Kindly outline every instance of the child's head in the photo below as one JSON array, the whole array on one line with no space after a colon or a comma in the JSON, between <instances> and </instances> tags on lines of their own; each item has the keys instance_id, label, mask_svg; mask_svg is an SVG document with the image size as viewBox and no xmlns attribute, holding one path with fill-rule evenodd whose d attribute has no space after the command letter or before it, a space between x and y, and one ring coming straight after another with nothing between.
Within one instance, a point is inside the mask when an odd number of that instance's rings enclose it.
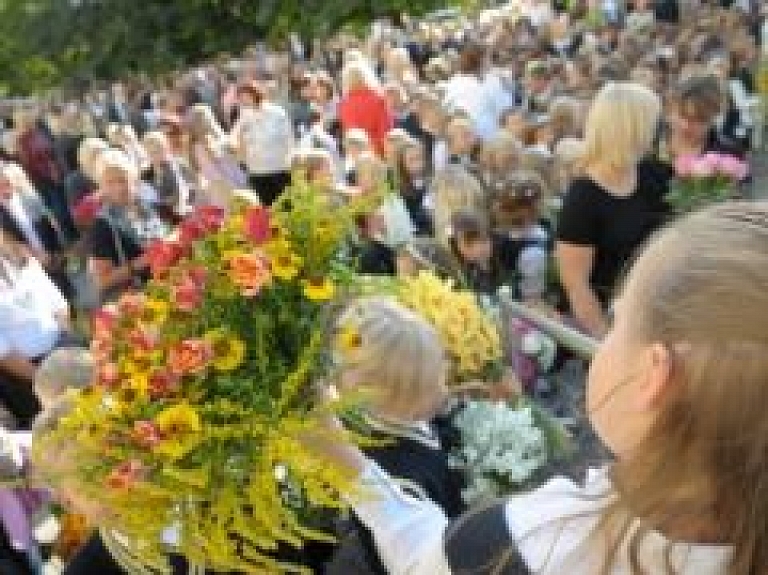
<instances>
[{"instance_id":1,"label":"child's head","mask_svg":"<svg viewBox=\"0 0 768 575\"><path fill-rule=\"evenodd\" d=\"M506 177L500 178L491 186L490 210L494 228L502 232L522 230L536 223L539 217L539 208L541 200L546 194L546 185L538 174L529 170L516 170Z\"/></svg>"},{"instance_id":2,"label":"child's head","mask_svg":"<svg viewBox=\"0 0 768 575\"><path fill-rule=\"evenodd\" d=\"M451 217L458 209L467 208L479 210L487 210L487 199L485 191L478 180L462 166L450 165L436 174L433 182L434 200L434 211L433 215L435 232L435 237L446 246L451 234Z\"/></svg>"},{"instance_id":3,"label":"child's head","mask_svg":"<svg viewBox=\"0 0 768 575\"><path fill-rule=\"evenodd\" d=\"M384 143L383 152L383 158L389 165L393 166L396 164L398 155L403 146L410 138L409 134L404 130L400 128L395 128L387 133Z\"/></svg>"},{"instance_id":4,"label":"child's head","mask_svg":"<svg viewBox=\"0 0 768 575\"><path fill-rule=\"evenodd\" d=\"M662 232L638 258L615 305L613 326L592 362L588 386L588 407L595 430L618 457L612 471L620 499L610 518L621 523L604 523L614 528L625 524L628 512L653 529L685 532L681 537L731 545L728 574L745 575L761 572L768 563L768 494L768 421L764 413L768 400L768 334L764 315L768 308L768 203L725 203L683 218ZM642 528L636 538L650 534Z\"/></svg>"},{"instance_id":5,"label":"child's head","mask_svg":"<svg viewBox=\"0 0 768 575\"><path fill-rule=\"evenodd\" d=\"M525 111L521 108L509 108L502 113L500 121L501 125L505 132L509 133L520 141L523 140L528 128L527 117Z\"/></svg>"},{"instance_id":6,"label":"child's head","mask_svg":"<svg viewBox=\"0 0 768 575\"><path fill-rule=\"evenodd\" d=\"M344 148L346 156L350 159L355 159L365 152L367 152L371 150L369 137L365 131L357 128L354 128L347 131L344 136Z\"/></svg>"},{"instance_id":7,"label":"child's head","mask_svg":"<svg viewBox=\"0 0 768 575\"><path fill-rule=\"evenodd\" d=\"M369 192L374 191L387 182L387 165L372 152L364 152L358 157L356 165L357 182L357 186L361 192Z\"/></svg>"},{"instance_id":8,"label":"child's head","mask_svg":"<svg viewBox=\"0 0 768 575\"><path fill-rule=\"evenodd\" d=\"M427 172L427 154L422 141L414 138L409 138L400 150L399 166L402 174L408 177L423 177Z\"/></svg>"},{"instance_id":9,"label":"child's head","mask_svg":"<svg viewBox=\"0 0 768 575\"><path fill-rule=\"evenodd\" d=\"M479 158L480 167L487 172L496 174L513 169L518 165L523 151L520 141L512 135L507 133L500 133L484 143L480 149Z\"/></svg>"},{"instance_id":10,"label":"child's head","mask_svg":"<svg viewBox=\"0 0 768 575\"><path fill-rule=\"evenodd\" d=\"M360 389L368 393L370 409L376 414L397 420L414 421L429 419L435 415L443 403L446 395L446 366L443 348L436 332L424 319L390 299L382 297L366 297L355 302L344 312L338 322L334 350L340 371L338 381L342 391Z\"/></svg>"},{"instance_id":11,"label":"child's head","mask_svg":"<svg viewBox=\"0 0 768 575\"><path fill-rule=\"evenodd\" d=\"M90 351L79 348L63 348L52 351L36 370L34 386L36 394L40 400L43 410L50 408L71 390L80 390L90 385L93 380L94 362Z\"/></svg>"},{"instance_id":12,"label":"child's head","mask_svg":"<svg viewBox=\"0 0 768 575\"><path fill-rule=\"evenodd\" d=\"M308 182L329 187L333 185L334 181L334 172L333 159L331 155L328 151L319 149L309 149L297 154L293 157L292 166L292 171L303 171Z\"/></svg>"},{"instance_id":13,"label":"child's head","mask_svg":"<svg viewBox=\"0 0 768 575\"><path fill-rule=\"evenodd\" d=\"M477 141L477 139L472 122L469 118L463 115L456 115L448 123L446 127L446 137L448 150L451 155L461 156L471 154Z\"/></svg>"},{"instance_id":14,"label":"child's head","mask_svg":"<svg viewBox=\"0 0 768 575\"><path fill-rule=\"evenodd\" d=\"M475 210L463 209L454 213L451 219L453 245L457 256L462 263L485 265L490 262L492 255L492 245L490 231L487 219L483 214Z\"/></svg>"}]
</instances>

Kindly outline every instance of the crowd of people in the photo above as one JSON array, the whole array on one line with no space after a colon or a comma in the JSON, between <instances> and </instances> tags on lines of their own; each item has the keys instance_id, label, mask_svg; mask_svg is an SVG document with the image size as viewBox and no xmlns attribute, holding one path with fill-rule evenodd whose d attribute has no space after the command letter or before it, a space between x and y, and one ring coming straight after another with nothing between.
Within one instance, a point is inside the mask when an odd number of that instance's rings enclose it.
<instances>
[{"instance_id":1,"label":"crowd of people","mask_svg":"<svg viewBox=\"0 0 768 575\"><path fill-rule=\"evenodd\" d=\"M768 306L760 278L766 262L765 206L736 204L673 223L641 257L616 305L619 281L642 246L673 219L666 197L678 156L722 152L747 160L763 129L761 98L768 68L760 61L765 5L747 1L732 6L640 0L565 6L543 0L525 0L466 18L375 23L365 39L344 35L310 43L294 37L287 51L271 51L261 46L161 79L131 78L46 102L25 103L9 109L0 141L0 396L5 427L28 428L41 409L33 385L40 362L59 346L85 345L81 319L94 308L149 281L147 245L168 235L197 206L211 204L228 209L234 195L248 189L269 207L298 173L337 202L387 189L381 207L361 219L348 250L362 273L394 275L429 267L488 297L507 285L517 299L556 310L583 331L606 342L590 374L590 406L598 433L618 458L610 474L592 478L585 490L558 478L541 489L447 525L461 511L430 420L439 413L439 354L430 330L397 330L415 319L386 303L372 300L364 311L375 334L408 342L396 380L425 376L409 365L432 361L435 380L411 382L428 407L416 419L381 406L382 420L398 421L410 455L361 453L345 446L324 447L381 492L380 500L356 506L365 552L352 558L338 552L315 570L328 573L449 573L493 564L488 573L635 573L758 574L768 566L765 424L762 416L765 336L755 324ZM112 573L96 540L70 569L71 574ZM404 474L422 485L432 503L404 496L389 477ZM28 573L25 556L12 550L6 536L3 573Z\"/></svg>"}]
</instances>

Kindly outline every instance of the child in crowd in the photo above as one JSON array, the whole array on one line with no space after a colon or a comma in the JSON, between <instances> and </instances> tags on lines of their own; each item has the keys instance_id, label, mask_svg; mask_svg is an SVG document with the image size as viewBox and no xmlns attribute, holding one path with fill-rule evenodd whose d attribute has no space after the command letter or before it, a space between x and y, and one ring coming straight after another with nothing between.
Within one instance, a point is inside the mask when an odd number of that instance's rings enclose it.
<instances>
[{"instance_id":1,"label":"child in crowd","mask_svg":"<svg viewBox=\"0 0 768 575\"><path fill-rule=\"evenodd\" d=\"M405 491L416 497L431 501L449 517L457 516L463 509L460 492L462 485L461 473L449 466L449 456L444 450L443 426L435 421L444 406L448 393L446 386L447 376L442 346L436 333L423 319L391 300L379 297L358 300L346 310L338 322L338 335L334 349L338 372L335 382L342 391L361 391L367 399L361 425L382 444L365 449L367 455L395 478ZM342 535L340 544L326 571L327 575L367 574L387 572L379 560L373 540L368 531L356 520Z\"/></svg>"},{"instance_id":2,"label":"child in crowd","mask_svg":"<svg viewBox=\"0 0 768 575\"><path fill-rule=\"evenodd\" d=\"M404 202L414 228L414 235L421 236L432 235L433 231L432 217L429 208L431 189L428 173L427 160L423 142L409 137L398 153L397 170L398 190Z\"/></svg>"},{"instance_id":3,"label":"child in crowd","mask_svg":"<svg viewBox=\"0 0 768 575\"><path fill-rule=\"evenodd\" d=\"M475 160L474 156L477 150L478 143L478 139L474 131L474 127L472 121L464 115L459 114L453 117L448 123L445 130L447 146L448 159L448 163L468 167L473 165Z\"/></svg>"},{"instance_id":4,"label":"child in crowd","mask_svg":"<svg viewBox=\"0 0 768 575\"><path fill-rule=\"evenodd\" d=\"M352 128L345 134L343 143L344 153L344 180L346 184L353 186L357 184L357 161L360 156L367 152L371 152L371 147L370 140L366 132L360 129Z\"/></svg>"},{"instance_id":5,"label":"child in crowd","mask_svg":"<svg viewBox=\"0 0 768 575\"><path fill-rule=\"evenodd\" d=\"M516 296L529 301L540 301L546 295L549 277L551 244L551 235L540 223L540 203L542 198L547 195L545 182L535 173L521 170L511 174L508 178L497 180L492 188L489 202L493 228L498 235L501 244L499 248L505 260L514 272L517 280L512 287Z\"/></svg>"},{"instance_id":6,"label":"child in crowd","mask_svg":"<svg viewBox=\"0 0 768 575\"><path fill-rule=\"evenodd\" d=\"M501 286L514 283L514 263L505 258L509 252L505 248L504 238L492 233L487 218L476 210L464 209L455 212L452 218L452 232L451 245L454 256L459 263L463 283L474 292L493 296Z\"/></svg>"}]
</instances>

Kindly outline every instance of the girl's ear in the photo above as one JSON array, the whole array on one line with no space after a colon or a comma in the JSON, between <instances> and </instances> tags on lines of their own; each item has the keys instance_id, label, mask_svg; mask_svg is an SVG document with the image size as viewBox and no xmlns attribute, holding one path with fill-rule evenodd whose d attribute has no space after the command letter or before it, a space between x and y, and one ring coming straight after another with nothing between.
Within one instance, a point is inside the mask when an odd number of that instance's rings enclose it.
<instances>
[{"instance_id":1,"label":"girl's ear","mask_svg":"<svg viewBox=\"0 0 768 575\"><path fill-rule=\"evenodd\" d=\"M646 377L638 399L640 408L646 410L653 410L662 404L670 388L673 373L672 364L672 354L668 346L660 343L654 343L646 351L645 367Z\"/></svg>"}]
</instances>

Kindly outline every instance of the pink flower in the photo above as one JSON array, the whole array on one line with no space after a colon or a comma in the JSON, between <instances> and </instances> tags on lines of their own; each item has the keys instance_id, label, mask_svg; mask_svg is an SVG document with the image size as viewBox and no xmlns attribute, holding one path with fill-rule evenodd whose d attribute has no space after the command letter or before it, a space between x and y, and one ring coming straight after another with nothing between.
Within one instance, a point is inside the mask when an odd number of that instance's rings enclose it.
<instances>
[{"instance_id":1,"label":"pink flower","mask_svg":"<svg viewBox=\"0 0 768 575\"><path fill-rule=\"evenodd\" d=\"M186 277L181 283L173 288L173 299L177 309L186 312L194 312L202 303L204 286L196 282L192 277Z\"/></svg>"},{"instance_id":2,"label":"pink flower","mask_svg":"<svg viewBox=\"0 0 768 575\"><path fill-rule=\"evenodd\" d=\"M134 439L140 446L151 449L161 440L161 435L159 430L155 424L149 421L138 421L134 423L134 427L132 435Z\"/></svg>"},{"instance_id":3,"label":"pink flower","mask_svg":"<svg viewBox=\"0 0 768 575\"><path fill-rule=\"evenodd\" d=\"M201 373L206 370L208 366L214 357L214 351L211 345L208 341L201 339L188 339L181 342L171 349L168 356L168 364L172 373L177 376L181 376Z\"/></svg>"},{"instance_id":4,"label":"pink flower","mask_svg":"<svg viewBox=\"0 0 768 575\"><path fill-rule=\"evenodd\" d=\"M149 245L145 252L149 260L149 265L154 277L161 277L165 276L172 266L178 262L182 256L184 251L181 244L177 242L173 242L158 240Z\"/></svg>"},{"instance_id":5,"label":"pink flower","mask_svg":"<svg viewBox=\"0 0 768 575\"><path fill-rule=\"evenodd\" d=\"M749 175L749 167L747 163L740 160L737 157L729 155L721 155L719 158L719 171L728 178L736 182L741 182Z\"/></svg>"},{"instance_id":6,"label":"pink flower","mask_svg":"<svg viewBox=\"0 0 768 575\"><path fill-rule=\"evenodd\" d=\"M683 154L678 156L675 162L675 171L677 176L681 178L687 178L692 176L694 166L698 156L691 154Z\"/></svg>"},{"instance_id":7,"label":"pink flower","mask_svg":"<svg viewBox=\"0 0 768 575\"><path fill-rule=\"evenodd\" d=\"M184 246L188 246L205 236L205 230L201 222L193 216L183 220L179 226L178 237L179 242Z\"/></svg>"},{"instance_id":8,"label":"pink flower","mask_svg":"<svg viewBox=\"0 0 768 575\"><path fill-rule=\"evenodd\" d=\"M94 312L91 317L91 326L93 337L110 339L116 327L118 320L118 315L112 310L103 308Z\"/></svg>"},{"instance_id":9,"label":"pink flower","mask_svg":"<svg viewBox=\"0 0 768 575\"><path fill-rule=\"evenodd\" d=\"M128 336L128 341L133 347L135 349L142 352L149 352L157 349L159 341L159 335L156 331L143 327L137 327L130 332Z\"/></svg>"},{"instance_id":10,"label":"pink flower","mask_svg":"<svg viewBox=\"0 0 768 575\"><path fill-rule=\"evenodd\" d=\"M690 176L695 178L704 179L713 177L717 171L717 167L709 158L702 156L694 159L691 166Z\"/></svg>"},{"instance_id":11,"label":"pink flower","mask_svg":"<svg viewBox=\"0 0 768 575\"><path fill-rule=\"evenodd\" d=\"M130 460L120 464L118 467L114 468L105 481L109 487L115 489L126 489L132 487L143 475L144 471L144 467L141 461L135 460Z\"/></svg>"},{"instance_id":12,"label":"pink flower","mask_svg":"<svg viewBox=\"0 0 768 575\"><path fill-rule=\"evenodd\" d=\"M256 206L248 209L244 216L244 234L248 240L257 245L259 245L270 239L272 234L271 230L270 217L269 211L265 208L260 206Z\"/></svg>"},{"instance_id":13,"label":"pink flower","mask_svg":"<svg viewBox=\"0 0 768 575\"><path fill-rule=\"evenodd\" d=\"M107 388L114 388L119 380L119 371L117 366L112 363L106 363L99 367L97 376L99 384Z\"/></svg>"},{"instance_id":14,"label":"pink flower","mask_svg":"<svg viewBox=\"0 0 768 575\"><path fill-rule=\"evenodd\" d=\"M188 277L196 284L200 286L205 286L208 275L208 271L205 267L201 265L196 265L198 266L193 266L188 269L187 272Z\"/></svg>"},{"instance_id":15,"label":"pink flower","mask_svg":"<svg viewBox=\"0 0 768 575\"><path fill-rule=\"evenodd\" d=\"M218 206L210 205L205 205L199 207L194 213L192 217L198 220L205 234L213 233L219 231L224 221L226 213L224 209Z\"/></svg>"}]
</instances>

